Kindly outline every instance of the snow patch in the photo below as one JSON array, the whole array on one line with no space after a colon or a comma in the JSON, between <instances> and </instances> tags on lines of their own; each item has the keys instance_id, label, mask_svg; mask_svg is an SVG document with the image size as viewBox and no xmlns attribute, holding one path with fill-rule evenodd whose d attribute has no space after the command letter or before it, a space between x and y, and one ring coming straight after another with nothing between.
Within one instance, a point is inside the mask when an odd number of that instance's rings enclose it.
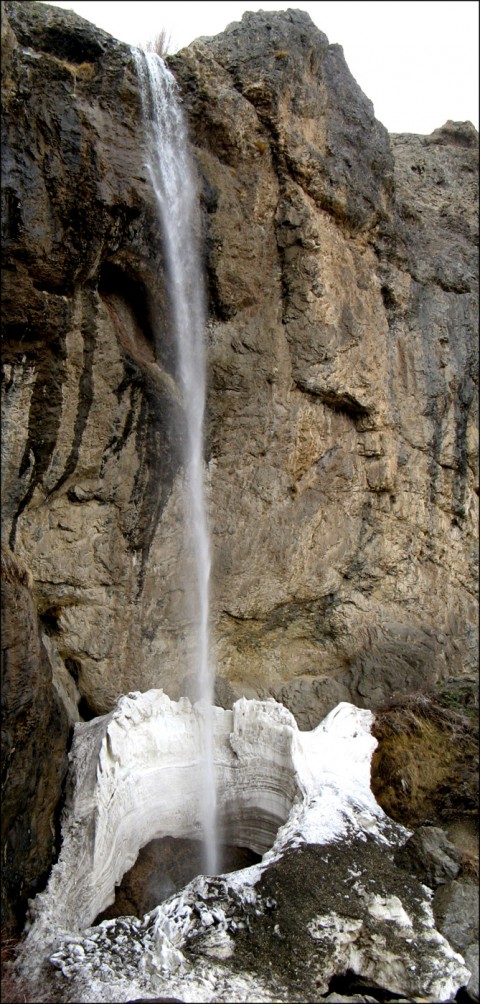
<instances>
[{"instance_id":1,"label":"snow patch","mask_svg":"<svg viewBox=\"0 0 480 1004\"><path fill-rule=\"evenodd\" d=\"M262 901L257 889L264 874L289 851L309 844L331 845L333 857L341 841L372 841L390 854L390 847L410 833L386 817L370 790L370 761L377 742L371 735L372 713L342 702L312 732L300 732L292 715L275 701L237 701L232 710L213 708L213 743L220 830L225 820L237 843L264 854L260 863L224 876L200 876L142 919L129 917L90 926L99 912L114 900L115 886L133 864L141 847L158 836L199 837L201 826L201 710L186 699L174 703L160 690L123 696L112 714L76 726L70 759L69 798L64 812L62 850L46 890L33 903L25 956L29 976L47 960L75 989L75 1001L126 1001L136 996L163 995L190 1001L288 1001L289 991L261 975L228 969L238 932L250 933L251 917L263 916L277 904ZM305 927L311 938L330 953L329 965L351 968L379 981L383 972L386 986L411 986L407 963L410 937L423 939L432 956L428 980L436 970L436 956L442 961L434 989L445 994L469 976L461 961L433 927L429 901L417 909L416 927L396 894L380 895L364 890L354 861L350 859L344 879L364 904L364 918L343 916L343 910L315 915ZM390 930L398 941L400 957L387 945ZM370 923L378 925L370 935Z\"/></svg>"}]
</instances>

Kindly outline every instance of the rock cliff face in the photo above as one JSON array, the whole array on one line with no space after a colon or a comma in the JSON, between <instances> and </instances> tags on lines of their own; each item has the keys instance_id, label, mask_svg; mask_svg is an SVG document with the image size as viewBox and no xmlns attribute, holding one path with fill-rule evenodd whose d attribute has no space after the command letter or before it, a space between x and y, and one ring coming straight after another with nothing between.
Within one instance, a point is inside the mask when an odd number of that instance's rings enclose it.
<instances>
[{"instance_id":1,"label":"rock cliff face","mask_svg":"<svg viewBox=\"0 0 480 1004\"><path fill-rule=\"evenodd\" d=\"M60 697L52 690L52 674L47 654L40 637L37 612L28 571L7 548L2 548L1 628L2 644L2 715L1 736L2 758L1 786L2 804L1 827L2 854L1 897L2 924L11 927L18 923L27 907L27 899L45 887L53 857L59 849L59 806L67 764L68 718Z\"/></svg>"},{"instance_id":2,"label":"rock cliff face","mask_svg":"<svg viewBox=\"0 0 480 1004\"><path fill-rule=\"evenodd\" d=\"M228 708L238 696L274 696L293 712L301 728L311 728L341 699L372 708L391 694L425 687L438 677L470 672L476 658L477 397L476 392L476 228L477 135L470 123L448 123L430 136L388 136L345 65L343 54L299 10L274 14L247 14L218 38L201 39L168 61L181 89L198 167L209 291L207 466L213 553L212 621L217 673L216 701ZM71 13L30 3L6 2L2 21L4 286L3 415L3 539L28 569L52 675L51 694L60 693L71 722L109 712L122 692L163 687L173 700L184 694L188 616L183 600L182 472L179 459L182 424L163 275L162 246L142 145L140 96L130 49Z\"/></svg>"},{"instance_id":3,"label":"rock cliff face","mask_svg":"<svg viewBox=\"0 0 480 1004\"><path fill-rule=\"evenodd\" d=\"M212 291L210 437L218 670L238 689L273 694L290 708L305 727L314 725L320 707L345 698L372 706L394 691L416 689L445 672L464 672L475 657L474 548L476 510L475 314L476 132L469 124L448 124L428 137L388 137L347 69L342 54L298 11L276 15L248 14L216 39L198 41L170 64L183 88L198 158L208 183L208 264Z\"/></svg>"}]
</instances>

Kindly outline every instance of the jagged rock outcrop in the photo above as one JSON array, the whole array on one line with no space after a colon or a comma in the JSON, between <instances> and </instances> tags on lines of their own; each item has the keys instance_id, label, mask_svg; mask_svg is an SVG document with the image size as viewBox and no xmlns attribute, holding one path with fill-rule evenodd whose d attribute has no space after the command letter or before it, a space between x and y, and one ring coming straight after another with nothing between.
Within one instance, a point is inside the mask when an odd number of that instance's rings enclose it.
<instances>
[{"instance_id":1,"label":"jagged rock outcrop","mask_svg":"<svg viewBox=\"0 0 480 1004\"><path fill-rule=\"evenodd\" d=\"M199 172L209 290L207 463L213 549L212 605L218 702L228 708L239 695L279 698L307 729L342 699L373 708L391 694L428 686L438 676L471 672L477 653L476 550L478 487L476 440L476 231L477 135L470 123L448 123L428 137L388 136L349 72L341 52L300 11L249 14L215 39L201 39L169 61L182 93ZM2 5L3 273L2 537L28 570L54 682L72 722L112 711L119 694L161 686L174 700L187 690L188 613L183 602L185 575L180 447L183 421L163 278L162 243L142 145L140 97L131 50L70 12L12 0Z\"/></svg>"},{"instance_id":2,"label":"jagged rock outcrop","mask_svg":"<svg viewBox=\"0 0 480 1004\"><path fill-rule=\"evenodd\" d=\"M461 853L449 840L445 832L438 827L424 826L418 829L400 849L394 858L398 865L415 874L424 883L434 888L445 883L452 878L456 878L460 870Z\"/></svg>"}]
</instances>

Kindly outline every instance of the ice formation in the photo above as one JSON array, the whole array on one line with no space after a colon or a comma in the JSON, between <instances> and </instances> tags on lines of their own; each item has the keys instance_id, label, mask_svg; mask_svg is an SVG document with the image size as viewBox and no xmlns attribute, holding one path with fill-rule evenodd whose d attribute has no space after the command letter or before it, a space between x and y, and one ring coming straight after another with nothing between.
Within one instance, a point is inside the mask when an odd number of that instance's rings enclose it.
<instances>
[{"instance_id":1,"label":"ice formation","mask_svg":"<svg viewBox=\"0 0 480 1004\"><path fill-rule=\"evenodd\" d=\"M45 892L35 899L27 942L29 960L50 958L63 975L76 980L76 1000L129 1000L137 993L170 993L187 1000L290 1000L287 987L283 999L261 974L250 984L253 975L227 973L225 967L235 948L235 935L251 909L259 916L266 910L257 891L263 877L291 851L312 845L337 848L368 844L383 847L386 853L409 833L386 817L370 790L370 760L377 741L371 736L372 713L342 702L313 732L300 732L291 713L275 701L238 700L232 710L214 709L214 754L218 783L219 822L234 832L236 842L263 854L260 864L212 880L200 876L143 919L127 918L90 927L100 911L114 900L115 887L134 862L141 847L158 836L199 837L201 824L199 770L202 708L184 698L174 703L159 689L122 697L114 713L76 726L70 761L70 792L64 814L62 850ZM424 967L423 990L429 1000L445 999L469 978L462 960L434 928L427 890L411 919L412 900L403 903L396 893L367 884L347 867L347 877L331 879L333 884L349 883L369 922L344 920L335 909L313 916L304 929L311 945L329 945L331 930L349 927L341 946L335 938L330 951L338 966L361 963L377 976L387 949L381 931L396 932L399 958L391 968L397 988L412 990L412 975L408 975L409 943L417 942ZM184 946L194 937L202 947L202 956L194 965L184 957ZM328 980L328 966L316 981ZM379 925L372 942L370 924Z\"/></svg>"}]
</instances>

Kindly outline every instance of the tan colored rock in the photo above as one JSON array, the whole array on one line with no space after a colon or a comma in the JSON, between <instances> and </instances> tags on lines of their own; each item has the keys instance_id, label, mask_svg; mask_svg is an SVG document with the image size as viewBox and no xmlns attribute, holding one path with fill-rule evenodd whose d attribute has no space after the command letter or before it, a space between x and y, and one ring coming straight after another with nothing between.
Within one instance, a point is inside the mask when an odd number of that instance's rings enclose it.
<instances>
[{"instance_id":1,"label":"tan colored rock","mask_svg":"<svg viewBox=\"0 0 480 1004\"><path fill-rule=\"evenodd\" d=\"M466 673L476 660L476 552L477 524L475 320L476 133L469 124L450 123L428 137L389 137L347 69L342 53L299 11L249 14L218 38L199 41L169 60L183 96L199 171L209 289L207 440L207 484L213 547L212 618L218 701L229 705L240 694L277 697L293 710L301 727L310 728L340 699L373 707L392 694L425 687L439 676ZM190 569L184 533L180 455L182 424L164 288L160 235L143 163L138 90L130 50L67 11L6 2L5 126L8 150L4 184L6 205L4 533L30 570L55 678L73 719L106 712L121 692L162 686L174 700L189 687L190 618L183 598Z\"/></svg>"},{"instance_id":2,"label":"tan colored rock","mask_svg":"<svg viewBox=\"0 0 480 1004\"><path fill-rule=\"evenodd\" d=\"M340 49L329 44L301 12L247 15L218 38L198 42L170 61L184 92L197 154L208 183L209 271L214 318L210 332L211 390L209 399L214 563L214 602L219 670L236 693L271 694L288 704L304 727L313 727L319 709L346 697L373 706L393 693L423 688L447 672L463 672L474 665L477 624L475 570L478 475L476 471L476 269L475 251L477 161L473 126L451 123L428 137L394 137L392 144L349 75ZM229 80L236 97L229 135L225 120L219 150L213 121ZM261 134L266 147L259 162L236 138L236 118L250 117L252 145ZM221 277L251 275L248 305ZM262 196L265 212L260 230L251 209ZM276 258L268 271L266 246L275 232ZM214 91L212 56L220 67ZM254 260L250 249L252 230L256 237ZM267 166L270 198L265 196Z\"/></svg>"}]
</instances>

